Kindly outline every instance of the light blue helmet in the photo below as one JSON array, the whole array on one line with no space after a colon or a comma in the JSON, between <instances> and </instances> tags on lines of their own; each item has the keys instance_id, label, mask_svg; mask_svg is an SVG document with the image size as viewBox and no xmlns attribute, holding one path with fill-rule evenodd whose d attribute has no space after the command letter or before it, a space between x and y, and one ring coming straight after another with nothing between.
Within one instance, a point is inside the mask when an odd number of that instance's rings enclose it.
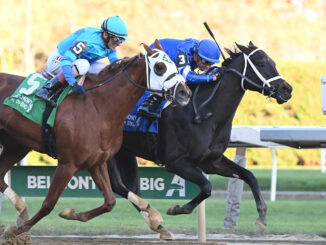
<instances>
[{"instance_id":1,"label":"light blue helmet","mask_svg":"<svg viewBox=\"0 0 326 245\"><path fill-rule=\"evenodd\" d=\"M102 23L101 28L105 31L112 35L122 38L129 41L128 30L126 23L118 16L113 16L108 18Z\"/></svg>"},{"instance_id":2,"label":"light blue helmet","mask_svg":"<svg viewBox=\"0 0 326 245\"><path fill-rule=\"evenodd\" d=\"M220 51L216 43L211 40L207 39L203 40L199 43L197 50L198 55L203 59L208 61L212 63L219 63L220 53Z\"/></svg>"}]
</instances>

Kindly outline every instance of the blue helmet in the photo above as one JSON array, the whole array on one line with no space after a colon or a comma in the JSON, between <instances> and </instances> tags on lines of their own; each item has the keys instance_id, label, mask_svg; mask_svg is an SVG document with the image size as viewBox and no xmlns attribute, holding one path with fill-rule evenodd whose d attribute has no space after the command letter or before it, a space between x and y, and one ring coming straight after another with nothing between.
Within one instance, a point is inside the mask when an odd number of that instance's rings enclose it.
<instances>
[{"instance_id":1,"label":"blue helmet","mask_svg":"<svg viewBox=\"0 0 326 245\"><path fill-rule=\"evenodd\" d=\"M102 23L101 27L103 30L107 32L111 35L123 38L124 39L129 40L128 31L128 29L126 23L118 16L113 16L108 18Z\"/></svg>"},{"instance_id":2,"label":"blue helmet","mask_svg":"<svg viewBox=\"0 0 326 245\"><path fill-rule=\"evenodd\" d=\"M202 40L198 45L197 54L203 59L208 61L212 63L219 63L220 53L220 51L216 43L208 39L204 39L206 40Z\"/></svg>"}]
</instances>

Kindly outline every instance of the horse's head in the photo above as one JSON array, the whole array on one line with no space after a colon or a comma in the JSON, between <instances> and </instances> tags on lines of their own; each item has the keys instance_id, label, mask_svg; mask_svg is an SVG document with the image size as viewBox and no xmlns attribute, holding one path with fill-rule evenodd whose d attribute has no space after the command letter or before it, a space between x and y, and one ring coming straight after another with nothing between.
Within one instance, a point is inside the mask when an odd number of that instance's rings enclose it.
<instances>
[{"instance_id":1,"label":"horse's head","mask_svg":"<svg viewBox=\"0 0 326 245\"><path fill-rule=\"evenodd\" d=\"M191 91L185 83L184 77L179 73L175 64L163 50L157 39L154 44L155 49L151 49L148 45L144 44L143 45L147 53L146 56L146 62L148 67L147 72L147 85L149 89L163 90L165 98L172 102L175 102L180 105L183 106L187 105L190 100L192 93Z\"/></svg>"},{"instance_id":2,"label":"horse's head","mask_svg":"<svg viewBox=\"0 0 326 245\"><path fill-rule=\"evenodd\" d=\"M244 63L244 67L242 73L240 76L242 76L241 85L244 90L249 89L254 91L258 91L264 95L274 98L280 104L287 102L291 98L292 88L279 74L276 68L275 62L262 50L257 48L251 41L247 47L237 44L235 45L239 48L243 55ZM231 56L236 54L229 50L228 50L227 51ZM234 71L234 68L229 70Z\"/></svg>"}]
</instances>

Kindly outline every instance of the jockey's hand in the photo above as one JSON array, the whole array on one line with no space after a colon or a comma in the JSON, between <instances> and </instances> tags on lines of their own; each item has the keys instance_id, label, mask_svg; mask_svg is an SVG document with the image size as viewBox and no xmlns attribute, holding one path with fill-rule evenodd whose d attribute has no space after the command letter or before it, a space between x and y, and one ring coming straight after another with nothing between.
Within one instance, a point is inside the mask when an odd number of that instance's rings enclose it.
<instances>
[{"instance_id":1,"label":"jockey's hand","mask_svg":"<svg viewBox=\"0 0 326 245\"><path fill-rule=\"evenodd\" d=\"M221 76L225 73L226 69L226 67L220 67L218 68L217 68L212 71L214 78L213 80L215 81L221 78Z\"/></svg>"},{"instance_id":2,"label":"jockey's hand","mask_svg":"<svg viewBox=\"0 0 326 245\"><path fill-rule=\"evenodd\" d=\"M77 82L73 84L72 87L72 94L76 94L79 95L85 93L85 88L81 86L80 86Z\"/></svg>"},{"instance_id":3,"label":"jockey's hand","mask_svg":"<svg viewBox=\"0 0 326 245\"><path fill-rule=\"evenodd\" d=\"M215 72L213 75L213 81L215 81L219 80L221 76L220 72Z\"/></svg>"}]
</instances>

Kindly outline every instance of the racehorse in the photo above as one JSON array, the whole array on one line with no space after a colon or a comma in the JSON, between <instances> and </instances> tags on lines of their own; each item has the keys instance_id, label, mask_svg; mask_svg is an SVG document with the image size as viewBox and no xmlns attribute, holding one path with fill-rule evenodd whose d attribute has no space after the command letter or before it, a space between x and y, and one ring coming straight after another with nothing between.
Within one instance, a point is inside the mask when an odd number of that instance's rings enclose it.
<instances>
[{"instance_id":1,"label":"racehorse","mask_svg":"<svg viewBox=\"0 0 326 245\"><path fill-rule=\"evenodd\" d=\"M113 194L107 169L106 160L115 154L119 149L122 143L123 123L125 118L139 99L149 84L149 90L154 88L181 105L186 105L189 101L191 92L184 82L184 78L178 73L175 65L163 51L156 39L155 50L143 43L146 54L141 53L129 59L124 59L121 63L106 67L97 75L87 75L84 85L87 91L84 95L69 95L58 108L53 129L55 136L58 164L46 197L40 209L33 218L28 220L26 205L22 200L4 181L4 176L13 165L24 157L32 149L45 154L45 152L41 137L41 126L23 116L13 108L3 105L5 98L11 95L23 81L24 77L2 73L0 75L0 142L2 151L0 157L0 191L6 195L15 206L18 212L18 219L17 226L10 227L7 231L16 235L27 231L40 220L51 212L65 188L74 174L81 170L88 170L97 186L102 192L104 196L104 204L99 207L86 212L76 213L71 209L63 211L60 215L65 218L84 222L106 212L110 212L115 204L115 198ZM128 197L142 210L149 211L149 204L131 192Z\"/></svg>"},{"instance_id":2,"label":"racehorse","mask_svg":"<svg viewBox=\"0 0 326 245\"><path fill-rule=\"evenodd\" d=\"M279 74L274 61L263 51L250 42L248 47L236 44L235 51L227 50L229 57L223 62L224 74L220 81L195 86L191 87L193 94L191 101L187 106L181 108L175 107L169 107L163 111L162 117L159 121L159 134L124 131L123 136L123 145L115 156L107 161L113 191L126 198L130 189L139 195L137 163L135 156L150 160L165 166L166 170L198 185L200 189L199 194L192 200L181 207L177 205L172 206L166 213L170 215L189 214L205 199L211 195L211 184L202 172L241 179L249 185L253 194L259 216L255 222L257 229L261 230L265 229L267 208L262 195L256 178L250 171L238 165L223 155L228 145L231 133L233 118L246 90L256 91L268 97L272 97L280 104L284 103L291 98L292 88Z\"/></svg>"}]
</instances>

